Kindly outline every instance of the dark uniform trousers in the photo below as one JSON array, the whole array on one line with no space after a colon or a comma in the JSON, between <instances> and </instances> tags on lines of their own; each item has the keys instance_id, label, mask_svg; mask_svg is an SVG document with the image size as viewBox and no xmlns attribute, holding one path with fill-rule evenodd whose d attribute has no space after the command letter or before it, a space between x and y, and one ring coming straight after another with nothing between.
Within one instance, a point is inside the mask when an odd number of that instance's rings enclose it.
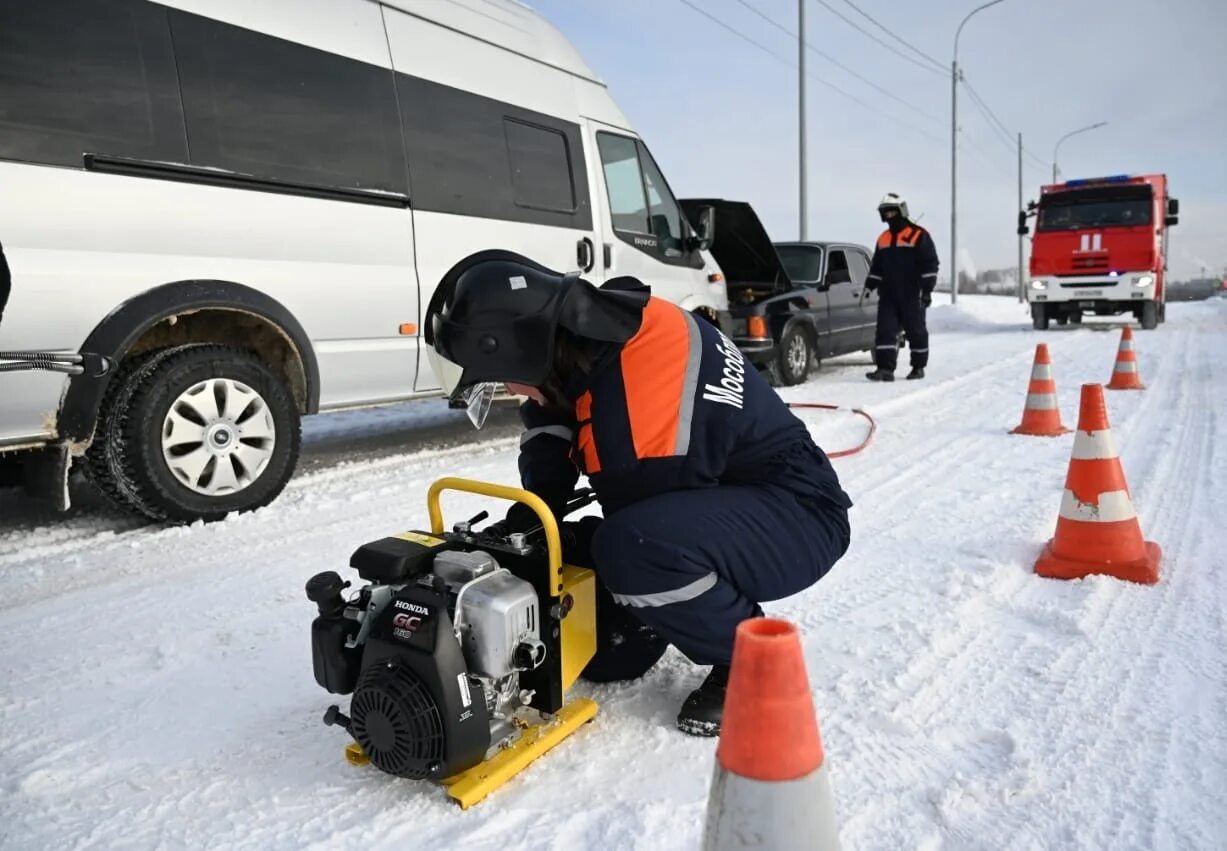
<instances>
[{"instance_id":1,"label":"dark uniform trousers","mask_svg":"<svg viewBox=\"0 0 1227 851\"><path fill-rule=\"evenodd\" d=\"M887 371L893 371L897 368L898 352L898 335L901 329L906 335L911 367L922 368L927 366L929 354L929 336L926 324L926 308L922 305L920 292L888 293L884 290L879 301L875 339L875 364Z\"/></svg>"}]
</instances>

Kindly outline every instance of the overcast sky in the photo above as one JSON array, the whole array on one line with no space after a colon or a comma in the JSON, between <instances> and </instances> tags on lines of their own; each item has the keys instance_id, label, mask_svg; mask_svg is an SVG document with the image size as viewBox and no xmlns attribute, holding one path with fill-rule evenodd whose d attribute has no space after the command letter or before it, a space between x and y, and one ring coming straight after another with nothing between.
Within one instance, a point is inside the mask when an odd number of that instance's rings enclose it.
<instances>
[{"instance_id":1,"label":"overcast sky","mask_svg":"<svg viewBox=\"0 0 1227 851\"><path fill-rule=\"evenodd\" d=\"M1006 0L974 17L963 30L959 57L966 79L1011 133L1022 132L1025 147L1037 157L1024 160L1024 200L1036 197L1040 183L1049 181L1054 142L1066 132L1099 121L1109 126L1067 139L1060 151L1062 177L1165 172L1181 205L1181 223L1172 235L1169 263L1176 277L1197 276L1204 263L1213 274L1227 262L1227 0ZM676 194L744 199L754 205L774 239L793 239L798 233L797 142L797 71L676 0L529 0L569 37L602 78L660 163ZM874 208L886 191L903 192L939 245L944 278L949 269L950 173L950 79L912 64L840 20L824 3L921 63L927 64L861 17L846 0L805 0L809 44L906 103L898 103L810 50L808 62L810 237L872 242L881 228ZM1016 265L1017 164L1015 155L960 89L959 226L961 269L983 269ZM921 51L949 66L954 30L978 0L853 0L860 8ZM696 5L795 65L796 41L734 0L691 0ZM797 0L745 0L764 15L796 32ZM869 108L823 86L814 77L839 87Z\"/></svg>"}]
</instances>

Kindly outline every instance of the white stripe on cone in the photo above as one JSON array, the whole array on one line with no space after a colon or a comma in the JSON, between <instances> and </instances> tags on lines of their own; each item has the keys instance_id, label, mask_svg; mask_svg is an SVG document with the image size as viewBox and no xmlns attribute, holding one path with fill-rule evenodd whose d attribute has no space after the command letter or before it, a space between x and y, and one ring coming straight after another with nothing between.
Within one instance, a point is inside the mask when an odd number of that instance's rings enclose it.
<instances>
[{"instance_id":1,"label":"white stripe on cone","mask_svg":"<svg viewBox=\"0 0 1227 851\"><path fill-rule=\"evenodd\" d=\"M1114 441L1113 435L1110 429L1095 431L1087 431L1079 430L1076 434L1072 454L1072 458L1076 460L1096 460L1117 458L1118 454Z\"/></svg>"},{"instance_id":2,"label":"white stripe on cone","mask_svg":"<svg viewBox=\"0 0 1227 851\"><path fill-rule=\"evenodd\" d=\"M1112 491L1099 494L1097 503L1079 501L1070 489L1066 489L1063 494L1059 513L1064 519L1095 523L1115 523L1135 519L1136 515L1129 494L1125 491Z\"/></svg>"},{"instance_id":3,"label":"white stripe on cone","mask_svg":"<svg viewBox=\"0 0 1227 851\"><path fill-rule=\"evenodd\" d=\"M1120 373L1136 373L1138 370L1136 361L1117 361L1114 371Z\"/></svg>"},{"instance_id":4,"label":"white stripe on cone","mask_svg":"<svg viewBox=\"0 0 1227 851\"><path fill-rule=\"evenodd\" d=\"M1131 339L1127 340L1121 340L1119 351L1134 351L1134 341Z\"/></svg>"},{"instance_id":5,"label":"white stripe on cone","mask_svg":"<svg viewBox=\"0 0 1227 851\"><path fill-rule=\"evenodd\" d=\"M825 763L806 776L791 781L764 781L747 778L724 770L717 758L710 792L702 847L704 851L735 851L787 849L810 849L814 851L836 851L840 848L832 793Z\"/></svg>"},{"instance_id":6,"label":"white stripe on cone","mask_svg":"<svg viewBox=\"0 0 1227 851\"><path fill-rule=\"evenodd\" d=\"M1028 393L1026 403L1026 408L1034 410L1053 410L1058 408L1056 393Z\"/></svg>"},{"instance_id":7,"label":"white stripe on cone","mask_svg":"<svg viewBox=\"0 0 1227 851\"><path fill-rule=\"evenodd\" d=\"M1031 380L1051 380L1053 377L1050 364L1035 363L1031 375Z\"/></svg>"}]
</instances>

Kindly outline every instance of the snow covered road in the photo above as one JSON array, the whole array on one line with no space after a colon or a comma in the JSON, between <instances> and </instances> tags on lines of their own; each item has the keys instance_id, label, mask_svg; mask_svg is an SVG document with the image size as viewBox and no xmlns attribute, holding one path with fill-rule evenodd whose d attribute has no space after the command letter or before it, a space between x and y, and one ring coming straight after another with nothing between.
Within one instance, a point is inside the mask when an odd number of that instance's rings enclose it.
<instances>
[{"instance_id":1,"label":"snow covered road","mask_svg":"<svg viewBox=\"0 0 1227 851\"><path fill-rule=\"evenodd\" d=\"M928 381L875 385L864 381L865 357L835 360L786 398L864 406L879 420L878 438L865 453L834 462L854 502L852 549L830 576L806 593L767 608L801 626L846 849L1227 848L1227 486L1227 301L1170 305L1167 325L1135 336L1145 392L1108 394L1109 413L1145 535L1164 546L1161 584L1144 588L1100 577L1068 584L1037 578L1030 568L1054 524L1072 440L1015 437L1035 342L1050 343L1065 425L1075 426L1079 384L1109 379L1118 337L1115 324L1033 333L1023 309L1011 299L980 297L932 310L934 360ZM318 570L343 569L358 544L397 530L427 526L424 493L431 480L447 474L514 482L517 432L512 411L499 412L478 436L438 401L309 420L303 466L282 497L268 509L209 526L151 529L113 513L88 496L65 518L0 492L0 842L3 848L240 848L691 849L698 844L715 744L673 730L676 706L703 673L673 652L639 684L583 689L602 705L596 721L478 807L463 813L439 790L343 763L344 734L318 720L332 699L312 681L306 579ZM864 426L844 413L801 412L831 451L858 442ZM444 506L458 520L489 506L477 499L453 496Z\"/></svg>"}]
</instances>

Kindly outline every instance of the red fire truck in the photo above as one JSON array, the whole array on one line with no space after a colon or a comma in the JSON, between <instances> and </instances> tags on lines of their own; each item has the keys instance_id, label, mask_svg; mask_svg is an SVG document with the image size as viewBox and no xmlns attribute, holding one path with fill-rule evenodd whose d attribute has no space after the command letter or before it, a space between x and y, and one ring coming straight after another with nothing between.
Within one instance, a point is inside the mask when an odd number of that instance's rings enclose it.
<instances>
[{"instance_id":1,"label":"red fire truck","mask_svg":"<svg viewBox=\"0 0 1227 851\"><path fill-rule=\"evenodd\" d=\"M1080 323L1084 314L1111 315L1130 313L1149 331L1164 320L1166 298L1165 283L1168 228L1178 223L1179 202L1168 197L1167 176L1161 175L1121 175L1073 180L1041 187L1039 202L1032 201L1019 215L1018 234L1028 234L1027 218L1036 217L1030 262L1030 279L1026 290L1035 330L1047 329L1050 321Z\"/></svg>"}]
</instances>

